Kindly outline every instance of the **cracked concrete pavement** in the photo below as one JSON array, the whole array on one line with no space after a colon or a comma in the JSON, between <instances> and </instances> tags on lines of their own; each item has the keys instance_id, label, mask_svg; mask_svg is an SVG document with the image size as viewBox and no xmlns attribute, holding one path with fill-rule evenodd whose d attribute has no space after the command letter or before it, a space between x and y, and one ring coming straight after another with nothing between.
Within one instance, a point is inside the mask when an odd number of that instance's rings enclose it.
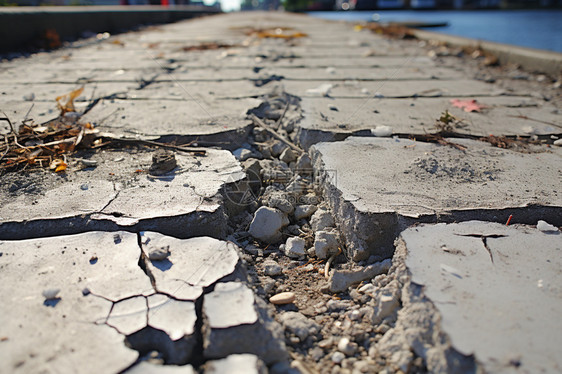
<instances>
[{"instance_id":1,"label":"cracked concrete pavement","mask_svg":"<svg viewBox=\"0 0 562 374\"><path fill-rule=\"evenodd\" d=\"M487 66L463 50L422 40L394 40L351 25L292 14L256 12L213 16L78 43L73 46L0 62L0 109L17 125L30 118L40 125L59 115L54 98L83 85L85 89L75 102L76 117L112 138L114 144L79 150L67 157L68 168L63 174L41 169L1 171L0 202L0 372L212 373L509 372L559 372L562 364L557 356L560 303L561 196L562 122L560 79L522 70L514 66ZM174 166L154 175L156 149L172 146ZM465 112L452 99L477 100L478 112ZM0 130L9 139L10 127L0 120ZM306 36L279 38L299 32Z\"/></svg>"}]
</instances>

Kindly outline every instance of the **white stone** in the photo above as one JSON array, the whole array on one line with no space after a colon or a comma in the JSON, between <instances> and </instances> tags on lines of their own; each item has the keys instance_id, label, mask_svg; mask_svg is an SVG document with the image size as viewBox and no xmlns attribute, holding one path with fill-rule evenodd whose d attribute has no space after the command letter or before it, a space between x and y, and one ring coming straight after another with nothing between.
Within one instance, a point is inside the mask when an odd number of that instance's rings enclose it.
<instances>
[{"instance_id":1,"label":"white stone","mask_svg":"<svg viewBox=\"0 0 562 374\"><path fill-rule=\"evenodd\" d=\"M237 160L240 161L244 161L251 157L252 153L251 151L245 148L239 148L232 152L232 153Z\"/></svg>"},{"instance_id":2,"label":"white stone","mask_svg":"<svg viewBox=\"0 0 562 374\"><path fill-rule=\"evenodd\" d=\"M60 291L60 289L56 288L52 288L48 289L45 289L42 293L46 300L51 300L57 298L57 296Z\"/></svg>"},{"instance_id":3,"label":"white stone","mask_svg":"<svg viewBox=\"0 0 562 374\"><path fill-rule=\"evenodd\" d=\"M306 92L307 95L318 97L325 97L329 96L330 90L331 90L333 86L332 84L325 83L315 88L307 89Z\"/></svg>"},{"instance_id":4,"label":"white stone","mask_svg":"<svg viewBox=\"0 0 562 374\"><path fill-rule=\"evenodd\" d=\"M318 210L313 214L310 222L311 226L314 231L319 231L329 227L334 227L335 223L333 218L331 214L325 210Z\"/></svg>"},{"instance_id":5,"label":"white stone","mask_svg":"<svg viewBox=\"0 0 562 374\"><path fill-rule=\"evenodd\" d=\"M352 356L356 353L357 349L357 344L353 342L350 341L348 337L344 337L339 340L338 345L338 350L348 356Z\"/></svg>"},{"instance_id":6,"label":"white stone","mask_svg":"<svg viewBox=\"0 0 562 374\"><path fill-rule=\"evenodd\" d=\"M393 130L390 126L380 125L381 126L377 126L373 129L371 129L371 134L377 137L389 137L393 134Z\"/></svg>"},{"instance_id":7,"label":"white stone","mask_svg":"<svg viewBox=\"0 0 562 374\"><path fill-rule=\"evenodd\" d=\"M339 245L338 240L338 236L336 232L328 231L317 231L314 244L315 255L320 259L325 259L332 255L337 253Z\"/></svg>"},{"instance_id":8,"label":"white stone","mask_svg":"<svg viewBox=\"0 0 562 374\"><path fill-rule=\"evenodd\" d=\"M300 205L295 208L294 214L294 218L297 220L310 217L317 209L317 207L313 205Z\"/></svg>"},{"instance_id":9,"label":"white stone","mask_svg":"<svg viewBox=\"0 0 562 374\"><path fill-rule=\"evenodd\" d=\"M267 260L263 262L264 270L264 274L268 276L277 276L282 274L282 269L280 265L276 262L272 260Z\"/></svg>"},{"instance_id":10,"label":"white stone","mask_svg":"<svg viewBox=\"0 0 562 374\"><path fill-rule=\"evenodd\" d=\"M306 243L304 239L299 237L292 237L287 240L285 247L285 253L288 257L293 258L302 258L306 256L305 245Z\"/></svg>"},{"instance_id":11,"label":"white stone","mask_svg":"<svg viewBox=\"0 0 562 374\"><path fill-rule=\"evenodd\" d=\"M154 261L159 261L164 260L170 255L169 246L151 248L148 252L148 256L149 260Z\"/></svg>"},{"instance_id":12,"label":"white stone","mask_svg":"<svg viewBox=\"0 0 562 374\"><path fill-rule=\"evenodd\" d=\"M340 364L345 358L345 354L341 352L337 351L339 352L334 352L332 356L332 362L334 362L336 364Z\"/></svg>"},{"instance_id":13,"label":"white stone","mask_svg":"<svg viewBox=\"0 0 562 374\"><path fill-rule=\"evenodd\" d=\"M559 229L553 225L550 224L545 221L541 220L540 219L537 223L537 229L543 232L550 233L560 232L559 231Z\"/></svg>"},{"instance_id":14,"label":"white stone","mask_svg":"<svg viewBox=\"0 0 562 374\"><path fill-rule=\"evenodd\" d=\"M562 139L558 139L554 141L553 144L556 146L562 146Z\"/></svg>"},{"instance_id":15,"label":"white stone","mask_svg":"<svg viewBox=\"0 0 562 374\"><path fill-rule=\"evenodd\" d=\"M255 238L265 242L272 243L277 242L281 237L280 231L282 227L287 226L289 222L288 218L280 211L276 209L262 206L255 213L248 232Z\"/></svg>"}]
</instances>

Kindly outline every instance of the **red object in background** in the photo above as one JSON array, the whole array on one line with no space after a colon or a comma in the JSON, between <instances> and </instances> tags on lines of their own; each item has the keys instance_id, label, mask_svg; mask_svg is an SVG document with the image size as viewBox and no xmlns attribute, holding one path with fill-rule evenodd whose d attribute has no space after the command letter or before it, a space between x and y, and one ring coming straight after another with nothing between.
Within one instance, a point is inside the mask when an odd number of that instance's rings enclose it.
<instances>
[{"instance_id":1,"label":"red object in background","mask_svg":"<svg viewBox=\"0 0 562 374\"><path fill-rule=\"evenodd\" d=\"M169 6L169 0L161 0L161 5L164 6Z\"/></svg>"}]
</instances>

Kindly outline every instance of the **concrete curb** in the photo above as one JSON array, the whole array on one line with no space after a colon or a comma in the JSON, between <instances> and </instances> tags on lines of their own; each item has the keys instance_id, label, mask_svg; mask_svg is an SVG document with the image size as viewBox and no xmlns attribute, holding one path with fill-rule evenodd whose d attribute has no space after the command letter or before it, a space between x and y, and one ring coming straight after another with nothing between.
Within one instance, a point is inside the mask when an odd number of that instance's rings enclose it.
<instances>
[{"instance_id":1,"label":"concrete curb","mask_svg":"<svg viewBox=\"0 0 562 374\"><path fill-rule=\"evenodd\" d=\"M158 24L174 22L179 20L201 16L220 13L219 9L203 6L184 6L171 8L158 6L71 6L67 7L15 7L0 9L0 35L8 36L0 40L0 51L12 51L27 45L45 36L46 30L54 30L62 38L69 38L78 37L83 31L100 32L112 32L129 29L142 24Z\"/></svg>"},{"instance_id":2,"label":"concrete curb","mask_svg":"<svg viewBox=\"0 0 562 374\"><path fill-rule=\"evenodd\" d=\"M424 40L435 40L447 43L453 46L462 47L478 47L485 52L495 55L501 64L511 63L516 64L529 71L545 73L554 77L562 75L562 53L516 46L455 36L422 30L412 30L417 38Z\"/></svg>"}]
</instances>

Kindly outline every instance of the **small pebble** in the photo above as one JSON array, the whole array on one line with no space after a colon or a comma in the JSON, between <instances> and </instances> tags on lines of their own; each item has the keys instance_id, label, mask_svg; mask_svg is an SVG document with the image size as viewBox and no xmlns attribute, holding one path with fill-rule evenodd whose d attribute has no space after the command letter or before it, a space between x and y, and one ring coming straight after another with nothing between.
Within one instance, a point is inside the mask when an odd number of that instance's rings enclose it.
<instances>
[{"instance_id":1,"label":"small pebble","mask_svg":"<svg viewBox=\"0 0 562 374\"><path fill-rule=\"evenodd\" d=\"M382 125L380 126L376 126L376 128L372 129L371 130L372 135L373 135L377 137L389 137L392 135L393 131L391 127Z\"/></svg>"},{"instance_id":2,"label":"small pebble","mask_svg":"<svg viewBox=\"0 0 562 374\"><path fill-rule=\"evenodd\" d=\"M85 190L84 191L88 190L88 188L89 188L87 184L83 184L80 186L81 190Z\"/></svg>"},{"instance_id":3,"label":"small pebble","mask_svg":"<svg viewBox=\"0 0 562 374\"><path fill-rule=\"evenodd\" d=\"M332 362L334 362L336 364L340 364L345 358L345 354L341 352L334 352L332 356Z\"/></svg>"},{"instance_id":4,"label":"small pebble","mask_svg":"<svg viewBox=\"0 0 562 374\"><path fill-rule=\"evenodd\" d=\"M541 220L540 219L537 223L537 229L543 232L552 233L558 232L559 230L558 228L550 224L545 221Z\"/></svg>"},{"instance_id":5,"label":"small pebble","mask_svg":"<svg viewBox=\"0 0 562 374\"><path fill-rule=\"evenodd\" d=\"M289 304L294 302L295 298L295 294L292 292L282 292L280 293L275 295L270 298L269 301L273 304L278 305Z\"/></svg>"},{"instance_id":6,"label":"small pebble","mask_svg":"<svg viewBox=\"0 0 562 374\"><path fill-rule=\"evenodd\" d=\"M357 344L353 342L352 342L346 337L342 337L338 343L338 350L348 356L352 356L356 353L357 349Z\"/></svg>"},{"instance_id":7,"label":"small pebble","mask_svg":"<svg viewBox=\"0 0 562 374\"><path fill-rule=\"evenodd\" d=\"M562 139L557 139L559 140L556 140L552 143L556 146L562 146Z\"/></svg>"},{"instance_id":8,"label":"small pebble","mask_svg":"<svg viewBox=\"0 0 562 374\"><path fill-rule=\"evenodd\" d=\"M349 318L354 321L356 321L360 319L361 317L361 312L358 310L354 310L349 314Z\"/></svg>"},{"instance_id":9,"label":"small pebble","mask_svg":"<svg viewBox=\"0 0 562 374\"><path fill-rule=\"evenodd\" d=\"M80 162L85 166L90 167L97 166L98 162L94 160L81 159Z\"/></svg>"},{"instance_id":10,"label":"small pebble","mask_svg":"<svg viewBox=\"0 0 562 374\"><path fill-rule=\"evenodd\" d=\"M149 260L154 261L162 261L169 257L171 253L169 249L169 245L164 247L151 249L148 254Z\"/></svg>"},{"instance_id":11,"label":"small pebble","mask_svg":"<svg viewBox=\"0 0 562 374\"><path fill-rule=\"evenodd\" d=\"M61 290L57 288L54 288L50 289L45 289L42 293L46 300L51 300L57 298L57 295L60 291Z\"/></svg>"},{"instance_id":12,"label":"small pebble","mask_svg":"<svg viewBox=\"0 0 562 374\"><path fill-rule=\"evenodd\" d=\"M282 270L281 266L274 261L269 260L264 262L264 271L265 275L270 276L277 276L282 274Z\"/></svg>"}]
</instances>

